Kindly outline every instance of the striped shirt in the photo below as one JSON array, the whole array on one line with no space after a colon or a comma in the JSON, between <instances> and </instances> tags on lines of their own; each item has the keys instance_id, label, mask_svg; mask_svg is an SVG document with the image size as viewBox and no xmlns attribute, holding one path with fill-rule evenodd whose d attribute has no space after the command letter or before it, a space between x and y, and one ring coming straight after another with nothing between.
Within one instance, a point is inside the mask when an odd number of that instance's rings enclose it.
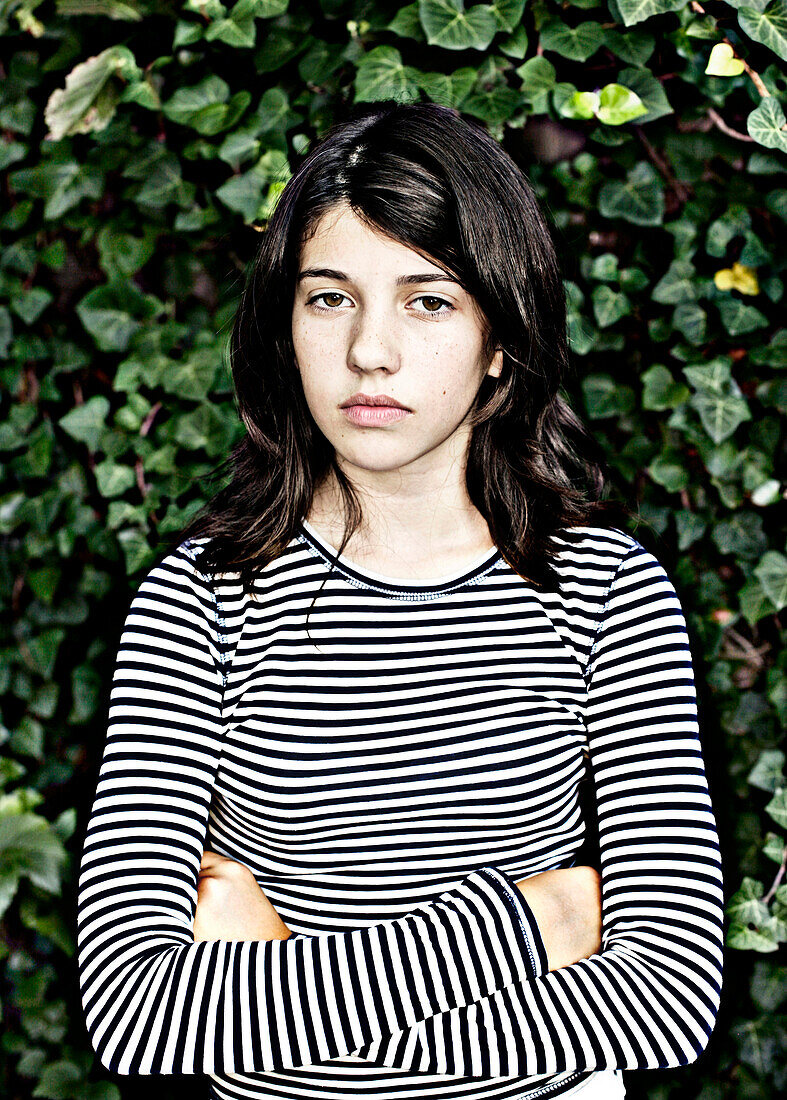
<instances>
[{"instance_id":1,"label":"striped shirt","mask_svg":"<svg viewBox=\"0 0 787 1100\"><path fill-rule=\"evenodd\" d=\"M635 538L619 530L588 526L561 532L554 590L536 589L492 549L459 574L416 583L382 576L341 559L306 521L282 555L257 572L251 594L232 572L209 577L199 569L204 540L186 541L149 572L133 600L120 641L110 701L108 734L79 874L78 956L82 997L90 1039L103 1065L120 1074L207 1074L213 1098L493 1100L578 1095L606 1082L605 1097L623 1095L621 1070L682 1066L702 1054L715 1023L721 986L723 897L718 839L701 753L690 650L681 606L663 567ZM548 869L572 866L586 833L579 786L594 789L602 882L602 949L589 958L549 973L540 929L515 882ZM283 941L194 942L192 929L203 848L245 863L294 935Z\"/></svg>"}]
</instances>

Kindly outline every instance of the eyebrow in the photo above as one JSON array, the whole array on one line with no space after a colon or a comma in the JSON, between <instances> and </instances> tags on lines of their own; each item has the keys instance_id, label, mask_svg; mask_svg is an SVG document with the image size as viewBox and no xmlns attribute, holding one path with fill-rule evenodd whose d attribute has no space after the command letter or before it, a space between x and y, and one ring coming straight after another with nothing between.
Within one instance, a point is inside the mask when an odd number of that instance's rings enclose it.
<instances>
[{"instance_id":1,"label":"eyebrow","mask_svg":"<svg viewBox=\"0 0 787 1100\"><path fill-rule=\"evenodd\" d=\"M452 282L460 286L459 280L447 274L431 272L418 274L404 275L397 277L396 286L403 286L444 281ZM309 278L327 278L336 281L351 282L350 276L343 272L332 268L309 268L301 271L296 279L299 283L303 280Z\"/></svg>"}]
</instances>

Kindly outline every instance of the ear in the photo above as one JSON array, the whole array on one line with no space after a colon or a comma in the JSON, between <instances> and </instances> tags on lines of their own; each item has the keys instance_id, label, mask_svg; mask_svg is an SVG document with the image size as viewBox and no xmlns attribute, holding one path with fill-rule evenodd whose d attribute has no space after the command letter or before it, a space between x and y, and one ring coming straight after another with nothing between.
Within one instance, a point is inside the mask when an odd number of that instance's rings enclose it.
<instances>
[{"instance_id":1,"label":"ear","mask_svg":"<svg viewBox=\"0 0 787 1100\"><path fill-rule=\"evenodd\" d=\"M499 377L501 373L503 364L503 357L504 353L502 347L498 346L487 370L487 374L494 377Z\"/></svg>"}]
</instances>

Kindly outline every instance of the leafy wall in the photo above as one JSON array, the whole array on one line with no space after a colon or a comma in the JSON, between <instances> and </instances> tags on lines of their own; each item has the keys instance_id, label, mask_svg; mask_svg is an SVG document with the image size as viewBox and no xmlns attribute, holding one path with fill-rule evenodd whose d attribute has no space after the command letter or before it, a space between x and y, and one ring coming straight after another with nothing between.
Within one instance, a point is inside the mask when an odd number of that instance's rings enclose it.
<instances>
[{"instance_id":1,"label":"leafy wall","mask_svg":"<svg viewBox=\"0 0 787 1100\"><path fill-rule=\"evenodd\" d=\"M605 447L618 491L640 508L637 536L659 556L678 588L689 621L702 711L704 749L725 855L729 945L722 1010L711 1044L699 1062L678 1072L627 1074L632 1097L772 1097L784 1090L787 975L776 950L787 937L785 758L777 743L787 710L784 610L787 600L783 472L787 350L784 317L787 3L662 0L505 0L492 4L253 0L156 3L137 0L3 0L0 4L0 163L2 179L0 286L2 663L0 906L3 921L0 1085L3 1095L90 1100L173 1094L172 1080L113 1078L92 1059L79 1008L73 948L76 865L100 756L114 651L131 594L156 552L211 491L210 471L238 438L227 365L227 336L249 261L292 165L344 106L365 100L429 98L483 120L528 173L555 222L569 293L575 403Z\"/></svg>"}]
</instances>

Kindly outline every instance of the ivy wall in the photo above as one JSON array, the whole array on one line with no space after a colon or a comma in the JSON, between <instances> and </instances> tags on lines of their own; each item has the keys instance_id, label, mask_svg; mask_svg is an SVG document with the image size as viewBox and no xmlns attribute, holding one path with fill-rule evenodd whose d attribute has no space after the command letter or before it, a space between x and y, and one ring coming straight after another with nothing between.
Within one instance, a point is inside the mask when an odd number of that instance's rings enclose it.
<instances>
[{"instance_id":1,"label":"ivy wall","mask_svg":"<svg viewBox=\"0 0 787 1100\"><path fill-rule=\"evenodd\" d=\"M700 1061L679 1071L626 1074L632 1098L773 1097L787 1087L785 1005L787 974L777 952L787 935L785 758L778 741L787 712L784 414L787 403L787 335L784 328L787 4L784 0L562 0L372 2L255 0L156 3L139 0L1 0L0 5L0 360L2 683L0 854L1 975L0 1089L4 1096L96 1100L175 1095L175 1080L113 1078L91 1056L79 1006L74 957L75 883L80 846L100 759L112 662L130 597L159 549L212 491L211 471L239 437L227 365L227 337L248 266L291 167L342 111L358 101L435 100L482 120L530 176L553 220L566 278L576 378L569 395L604 446L618 493L639 506L634 532L660 559L676 584L688 617L702 710L703 745L724 849L728 923L724 998L716 1032Z\"/></svg>"}]
</instances>

